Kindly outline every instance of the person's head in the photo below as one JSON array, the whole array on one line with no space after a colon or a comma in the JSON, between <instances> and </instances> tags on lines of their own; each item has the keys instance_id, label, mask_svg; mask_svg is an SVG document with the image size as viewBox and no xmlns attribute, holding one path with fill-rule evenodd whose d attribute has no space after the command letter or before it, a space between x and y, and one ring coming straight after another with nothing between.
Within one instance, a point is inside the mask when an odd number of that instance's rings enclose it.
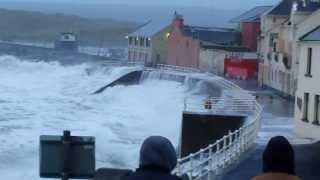
<instances>
[{"instance_id":1,"label":"person's head","mask_svg":"<svg viewBox=\"0 0 320 180\"><path fill-rule=\"evenodd\" d=\"M274 137L269 141L267 146L263 154L263 170L265 173L274 172L284 173L288 174L295 175L294 155L294 151L291 145L287 139L285 137L281 136L276 136L278 137Z\"/></svg>"},{"instance_id":2,"label":"person's head","mask_svg":"<svg viewBox=\"0 0 320 180\"><path fill-rule=\"evenodd\" d=\"M140 165L139 163L140 168L159 168L168 172L171 172L175 167L177 163L177 158L175 150L173 146L170 141L166 138L159 136L151 136L144 141L140 150Z\"/></svg>"}]
</instances>

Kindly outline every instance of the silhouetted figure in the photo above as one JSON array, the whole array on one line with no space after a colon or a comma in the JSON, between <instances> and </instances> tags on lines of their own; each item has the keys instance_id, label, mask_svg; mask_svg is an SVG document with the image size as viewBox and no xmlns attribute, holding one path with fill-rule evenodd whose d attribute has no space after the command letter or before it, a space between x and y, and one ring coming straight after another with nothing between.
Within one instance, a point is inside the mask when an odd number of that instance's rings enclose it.
<instances>
[{"instance_id":1,"label":"silhouetted figure","mask_svg":"<svg viewBox=\"0 0 320 180\"><path fill-rule=\"evenodd\" d=\"M263 170L264 174L261 175L256 177L252 178L252 180L300 180L300 178L296 176L295 175L294 151L291 145L285 137L281 136L276 136L278 137L274 137L269 141L267 146L263 154Z\"/></svg>"},{"instance_id":2,"label":"silhouetted figure","mask_svg":"<svg viewBox=\"0 0 320 180\"><path fill-rule=\"evenodd\" d=\"M125 178L125 180L181 180L181 178L177 176L171 175L171 172L175 167L177 163L177 158L175 150L173 146L169 140L163 137L159 136L151 136L144 141L140 150L140 157L139 168L132 174Z\"/></svg>"}]
</instances>

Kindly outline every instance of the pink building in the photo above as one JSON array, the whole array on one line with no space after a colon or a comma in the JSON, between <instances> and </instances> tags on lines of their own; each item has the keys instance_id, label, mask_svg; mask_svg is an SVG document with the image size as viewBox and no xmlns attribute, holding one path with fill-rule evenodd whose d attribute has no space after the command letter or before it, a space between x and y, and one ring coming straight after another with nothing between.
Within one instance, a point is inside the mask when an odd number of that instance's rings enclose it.
<instances>
[{"instance_id":1,"label":"pink building","mask_svg":"<svg viewBox=\"0 0 320 180\"><path fill-rule=\"evenodd\" d=\"M168 64L182 66L198 68L200 61L200 52L203 45L219 45L223 46L226 45L230 46L234 45L238 45L240 41L240 33L232 29L226 28L207 27L191 26L185 25L182 15L175 14L172 23L171 32L169 37L168 50Z\"/></svg>"}]
</instances>

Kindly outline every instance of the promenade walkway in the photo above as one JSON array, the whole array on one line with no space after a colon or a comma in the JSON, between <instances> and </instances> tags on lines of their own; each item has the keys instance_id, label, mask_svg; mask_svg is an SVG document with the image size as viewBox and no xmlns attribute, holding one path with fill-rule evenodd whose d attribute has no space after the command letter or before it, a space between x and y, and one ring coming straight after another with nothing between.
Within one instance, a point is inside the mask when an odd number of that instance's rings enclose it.
<instances>
[{"instance_id":1,"label":"promenade walkway","mask_svg":"<svg viewBox=\"0 0 320 180\"><path fill-rule=\"evenodd\" d=\"M262 117L262 123L257 142L254 148L242 158L240 162L232 167L229 171L224 174L223 180L247 180L254 176L261 174L262 170L262 153L269 139L274 136L281 135L287 137L294 147L296 158L296 169L297 175L306 180L320 180L320 174L319 168L320 162L320 143L315 142L311 139L307 139L299 138L293 131L293 116L294 106L293 102L282 98L276 95L271 91L262 90L254 86L254 83L246 84L242 82L238 84L245 89L256 92L259 96L258 102L264 107ZM270 95L272 95L273 99L270 99Z\"/></svg>"}]
</instances>

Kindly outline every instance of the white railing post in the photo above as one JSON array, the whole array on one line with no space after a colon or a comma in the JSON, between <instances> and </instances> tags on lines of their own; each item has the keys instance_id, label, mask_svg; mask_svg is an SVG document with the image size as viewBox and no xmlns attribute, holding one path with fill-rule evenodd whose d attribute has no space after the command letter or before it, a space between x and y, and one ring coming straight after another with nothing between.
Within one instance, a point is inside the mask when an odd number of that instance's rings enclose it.
<instances>
[{"instance_id":1,"label":"white railing post","mask_svg":"<svg viewBox=\"0 0 320 180\"><path fill-rule=\"evenodd\" d=\"M204 153L203 149L200 149L199 160L200 166L199 164L200 169L199 172L200 170L199 177L202 178L203 176L203 171L202 167L204 162L203 161L204 157Z\"/></svg>"},{"instance_id":2,"label":"white railing post","mask_svg":"<svg viewBox=\"0 0 320 180\"><path fill-rule=\"evenodd\" d=\"M209 145L209 149L208 160L209 158L208 166L209 164L208 173L208 180L211 180L211 176L213 168L213 153L212 155L213 151L212 153L213 145L211 145L213 144Z\"/></svg>"},{"instance_id":3,"label":"white railing post","mask_svg":"<svg viewBox=\"0 0 320 180\"><path fill-rule=\"evenodd\" d=\"M182 175L181 165L181 161L182 160L178 159L177 164L177 175L180 176Z\"/></svg>"},{"instance_id":4,"label":"white railing post","mask_svg":"<svg viewBox=\"0 0 320 180\"><path fill-rule=\"evenodd\" d=\"M227 136L224 136L223 139L223 149L222 147L223 151L223 158L224 156L223 161L223 168L225 168L227 159L227 152L226 154L227 146Z\"/></svg>"},{"instance_id":5,"label":"white railing post","mask_svg":"<svg viewBox=\"0 0 320 180\"><path fill-rule=\"evenodd\" d=\"M229 159L229 163L232 163L233 157L233 155L232 148L233 150L232 146L233 144L232 139L233 141L232 137L232 133L230 130L228 135L229 137L229 146L228 144L229 148L228 153L229 151L228 155Z\"/></svg>"},{"instance_id":6,"label":"white railing post","mask_svg":"<svg viewBox=\"0 0 320 180\"><path fill-rule=\"evenodd\" d=\"M193 174L194 166L193 168L194 164L194 155L192 154L190 154L190 180L193 180Z\"/></svg>"}]
</instances>

